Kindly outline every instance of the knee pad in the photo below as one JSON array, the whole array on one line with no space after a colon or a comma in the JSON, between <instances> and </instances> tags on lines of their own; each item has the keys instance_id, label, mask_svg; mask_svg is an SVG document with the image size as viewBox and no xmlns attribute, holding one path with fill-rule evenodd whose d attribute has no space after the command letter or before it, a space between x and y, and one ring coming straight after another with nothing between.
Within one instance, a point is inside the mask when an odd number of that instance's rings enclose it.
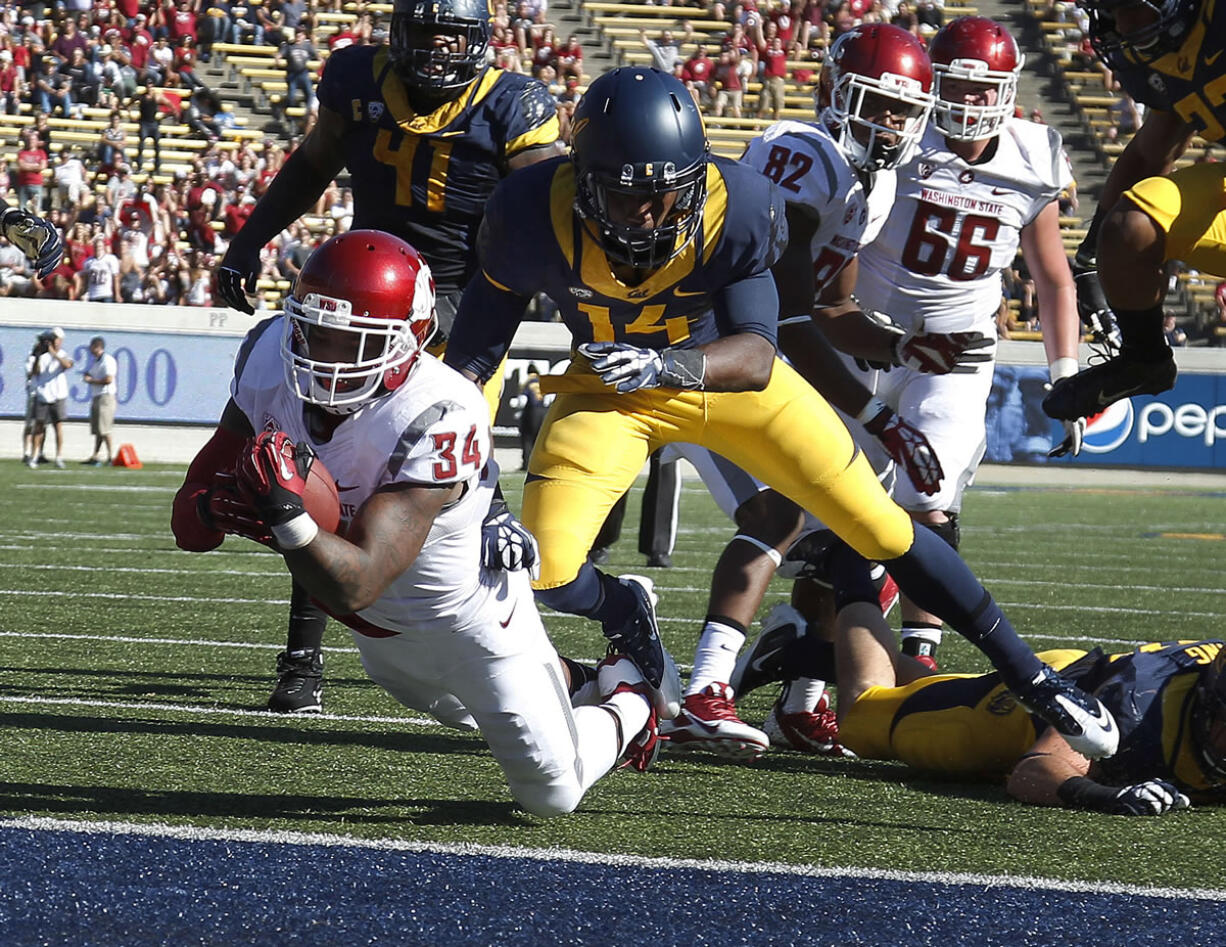
<instances>
[{"instance_id":1,"label":"knee pad","mask_svg":"<svg viewBox=\"0 0 1226 947\"><path fill-rule=\"evenodd\" d=\"M944 511L947 519L944 523L923 523L919 524L933 532L956 552L960 546L960 538L959 513Z\"/></svg>"}]
</instances>

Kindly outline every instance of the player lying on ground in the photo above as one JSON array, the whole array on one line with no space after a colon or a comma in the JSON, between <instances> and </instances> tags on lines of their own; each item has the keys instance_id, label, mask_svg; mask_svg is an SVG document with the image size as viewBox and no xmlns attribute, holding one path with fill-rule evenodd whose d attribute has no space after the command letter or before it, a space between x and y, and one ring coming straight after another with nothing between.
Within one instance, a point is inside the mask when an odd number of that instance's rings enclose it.
<instances>
[{"instance_id":1,"label":"player lying on ground","mask_svg":"<svg viewBox=\"0 0 1226 947\"><path fill-rule=\"evenodd\" d=\"M295 580L335 617L350 627L368 675L398 701L455 728L479 729L501 766L516 801L538 816L572 812L590 786L621 758L642 770L654 759L658 732L642 678L632 661L613 653L601 663L594 688L598 705L572 708L570 690L578 690L588 675L556 654L537 614L526 572L482 568L483 526L496 480L486 404L477 388L422 350L434 328L434 290L428 266L410 245L379 231L353 231L328 240L304 264L282 314L253 328L240 348L229 400L215 435L196 457L175 500L172 527L179 546L196 552L214 549L228 531L264 542L280 552ZM323 531L304 505L310 447L335 477L342 507L342 535Z\"/></svg>"}]
</instances>

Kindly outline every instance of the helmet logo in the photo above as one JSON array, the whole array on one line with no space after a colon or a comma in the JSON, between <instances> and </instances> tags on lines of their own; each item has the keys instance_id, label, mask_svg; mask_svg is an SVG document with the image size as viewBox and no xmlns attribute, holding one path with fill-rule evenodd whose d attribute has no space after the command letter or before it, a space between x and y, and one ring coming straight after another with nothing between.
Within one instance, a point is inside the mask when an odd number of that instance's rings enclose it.
<instances>
[{"instance_id":1,"label":"helmet logo","mask_svg":"<svg viewBox=\"0 0 1226 947\"><path fill-rule=\"evenodd\" d=\"M955 58L949 64L950 68L962 70L973 73L985 73L989 71L989 66L987 62L978 59L962 58Z\"/></svg>"},{"instance_id":2,"label":"helmet logo","mask_svg":"<svg viewBox=\"0 0 1226 947\"><path fill-rule=\"evenodd\" d=\"M380 119L384 111L384 103L380 101L371 101L367 103L367 112L370 122L375 123Z\"/></svg>"},{"instance_id":3,"label":"helmet logo","mask_svg":"<svg viewBox=\"0 0 1226 947\"><path fill-rule=\"evenodd\" d=\"M664 163L662 170L662 176L666 182L671 182L676 179L677 174L675 164L670 161Z\"/></svg>"},{"instance_id":4,"label":"helmet logo","mask_svg":"<svg viewBox=\"0 0 1226 947\"><path fill-rule=\"evenodd\" d=\"M634 177L634 169L632 164L627 163L622 165L619 182L625 187L633 183ZM650 169L650 164L647 168Z\"/></svg>"}]
</instances>

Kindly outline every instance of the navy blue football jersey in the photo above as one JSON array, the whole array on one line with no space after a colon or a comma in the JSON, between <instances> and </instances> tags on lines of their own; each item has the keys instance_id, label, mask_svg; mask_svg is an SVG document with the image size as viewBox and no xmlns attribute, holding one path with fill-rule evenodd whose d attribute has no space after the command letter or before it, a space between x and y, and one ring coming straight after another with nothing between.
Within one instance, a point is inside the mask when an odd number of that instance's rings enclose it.
<instances>
[{"instance_id":1,"label":"navy blue football jersey","mask_svg":"<svg viewBox=\"0 0 1226 947\"><path fill-rule=\"evenodd\" d=\"M1226 799L1226 787L1211 787L1205 777L1192 741L1191 721L1195 688L1201 673L1222 647L1222 641L1207 640L1190 643L1155 643L1142 646L1129 653L1114 657L1105 671L1107 679L1093 691L1114 716L1122 734L1119 749L1113 757L1095 763L1091 775L1110 785L1125 785L1160 777L1201 798L1207 793Z\"/></svg>"},{"instance_id":2,"label":"navy blue football jersey","mask_svg":"<svg viewBox=\"0 0 1226 947\"><path fill-rule=\"evenodd\" d=\"M524 298L541 290L555 301L576 345L591 341L619 341L650 348L691 347L745 329L730 322L738 315L721 313L719 293L730 285L767 272L783 250L787 237L783 198L777 186L751 168L717 157L708 163L706 200L701 225L691 242L676 256L635 286L625 284L614 276L594 224L575 213L575 178L573 162L563 158L526 168L498 189L488 208L479 243L483 274L495 286ZM777 312L767 314L765 334L774 331Z\"/></svg>"},{"instance_id":3,"label":"navy blue football jersey","mask_svg":"<svg viewBox=\"0 0 1226 947\"><path fill-rule=\"evenodd\" d=\"M1226 141L1226 40L1226 0L1202 0L1197 16L1185 42L1178 50L1147 64L1138 62L1126 51L1122 50L1108 57L1107 64L1124 89L1136 100L1159 110L1174 112L1195 128L1204 139L1213 142Z\"/></svg>"},{"instance_id":4,"label":"navy blue football jersey","mask_svg":"<svg viewBox=\"0 0 1226 947\"><path fill-rule=\"evenodd\" d=\"M500 180L508 173L507 160L522 150L556 142L559 131L555 102L544 85L529 77L486 67L460 97L425 115L414 113L404 86L390 66L387 46L349 46L332 54L316 91L321 104L345 119L345 162L351 177L355 209L354 227L384 230L407 240L422 253L431 267L440 295L461 288L476 270L475 238L487 203Z\"/></svg>"}]
</instances>

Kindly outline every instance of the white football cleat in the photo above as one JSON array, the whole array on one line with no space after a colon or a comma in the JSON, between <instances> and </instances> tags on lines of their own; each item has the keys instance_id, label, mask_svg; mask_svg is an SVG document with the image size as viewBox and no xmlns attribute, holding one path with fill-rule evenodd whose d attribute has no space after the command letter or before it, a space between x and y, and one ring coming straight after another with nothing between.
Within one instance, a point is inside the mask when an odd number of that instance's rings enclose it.
<instances>
[{"instance_id":1,"label":"white football cleat","mask_svg":"<svg viewBox=\"0 0 1226 947\"><path fill-rule=\"evenodd\" d=\"M737 715L731 686L715 681L696 694L689 695L684 698L681 711L676 718L662 723L661 731L673 745L682 748L703 750L732 759L751 761L758 759L771 743L766 734L740 720Z\"/></svg>"}]
</instances>

